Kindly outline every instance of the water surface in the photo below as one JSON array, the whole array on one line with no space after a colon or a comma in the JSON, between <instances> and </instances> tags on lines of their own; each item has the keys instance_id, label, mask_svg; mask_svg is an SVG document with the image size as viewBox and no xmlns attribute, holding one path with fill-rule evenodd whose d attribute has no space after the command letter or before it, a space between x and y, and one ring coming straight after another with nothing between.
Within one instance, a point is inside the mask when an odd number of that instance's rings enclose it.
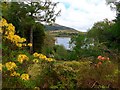
<instances>
[{"instance_id":1,"label":"water surface","mask_svg":"<svg viewBox=\"0 0 120 90\"><path fill-rule=\"evenodd\" d=\"M71 49L70 46L69 41L70 43L71 38L69 37L55 37L56 41L55 40L55 45L62 45L67 49Z\"/></svg>"}]
</instances>

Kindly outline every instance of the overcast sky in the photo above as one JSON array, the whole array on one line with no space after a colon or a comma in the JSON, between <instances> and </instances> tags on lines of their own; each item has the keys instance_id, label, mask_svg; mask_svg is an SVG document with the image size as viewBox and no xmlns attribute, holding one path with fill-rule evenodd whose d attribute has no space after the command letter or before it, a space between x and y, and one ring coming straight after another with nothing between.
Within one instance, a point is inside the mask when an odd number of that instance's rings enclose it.
<instances>
[{"instance_id":1,"label":"overcast sky","mask_svg":"<svg viewBox=\"0 0 120 90\"><path fill-rule=\"evenodd\" d=\"M94 23L102 20L106 18L108 18L108 20L113 20L115 17L115 11L112 11L108 5L106 5L106 1L104 0L51 0L54 2L59 2L58 7L57 5L57 10L60 10L61 8L61 16L57 17L56 22L57 23L61 25L62 25L74 28L80 31L86 32L88 29L92 27Z\"/></svg>"}]
</instances>

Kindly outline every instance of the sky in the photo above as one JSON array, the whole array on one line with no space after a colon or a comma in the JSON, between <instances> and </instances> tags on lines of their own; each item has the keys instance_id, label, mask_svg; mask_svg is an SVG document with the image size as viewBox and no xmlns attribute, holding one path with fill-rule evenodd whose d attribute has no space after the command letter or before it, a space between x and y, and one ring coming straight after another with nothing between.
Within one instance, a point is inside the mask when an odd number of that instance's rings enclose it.
<instances>
[{"instance_id":1,"label":"sky","mask_svg":"<svg viewBox=\"0 0 120 90\"><path fill-rule=\"evenodd\" d=\"M56 11L61 10L61 12L60 16L56 18L56 23L62 25L66 26L71 27L79 31L85 32L89 30L94 24L95 23L99 21L102 21L107 18L108 20L112 20L115 19L115 11L111 10L109 6L107 5L105 0L51 0L54 2L59 2L59 4L57 6Z\"/></svg>"}]
</instances>

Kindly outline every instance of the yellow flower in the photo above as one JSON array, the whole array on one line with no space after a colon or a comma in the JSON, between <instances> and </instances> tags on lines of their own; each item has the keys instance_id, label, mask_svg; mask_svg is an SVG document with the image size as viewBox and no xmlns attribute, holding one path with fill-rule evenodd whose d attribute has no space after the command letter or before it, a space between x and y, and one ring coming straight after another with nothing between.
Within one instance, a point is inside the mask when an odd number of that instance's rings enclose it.
<instances>
[{"instance_id":1,"label":"yellow flower","mask_svg":"<svg viewBox=\"0 0 120 90\"><path fill-rule=\"evenodd\" d=\"M28 60L27 61L30 59L26 56L27 55L21 54L19 55L18 56L18 61L21 63L23 63L24 60Z\"/></svg>"},{"instance_id":2,"label":"yellow flower","mask_svg":"<svg viewBox=\"0 0 120 90\"><path fill-rule=\"evenodd\" d=\"M45 59L47 58L45 55L41 54L39 54L39 58L44 60Z\"/></svg>"},{"instance_id":3,"label":"yellow flower","mask_svg":"<svg viewBox=\"0 0 120 90\"><path fill-rule=\"evenodd\" d=\"M8 23L8 30L12 32L15 32L15 28L12 24L11 22L9 25Z\"/></svg>"},{"instance_id":4,"label":"yellow flower","mask_svg":"<svg viewBox=\"0 0 120 90\"><path fill-rule=\"evenodd\" d=\"M2 63L0 63L0 71L2 71Z\"/></svg>"},{"instance_id":5,"label":"yellow flower","mask_svg":"<svg viewBox=\"0 0 120 90\"><path fill-rule=\"evenodd\" d=\"M4 33L3 32L2 28L0 26L0 34Z\"/></svg>"},{"instance_id":6,"label":"yellow flower","mask_svg":"<svg viewBox=\"0 0 120 90\"><path fill-rule=\"evenodd\" d=\"M17 67L15 63L13 62L7 62L5 65L8 70L15 70L13 69Z\"/></svg>"},{"instance_id":7,"label":"yellow flower","mask_svg":"<svg viewBox=\"0 0 120 90\"><path fill-rule=\"evenodd\" d=\"M12 76L20 76L20 74L18 72L17 74L15 70L14 72L9 75Z\"/></svg>"},{"instance_id":8,"label":"yellow flower","mask_svg":"<svg viewBox=\"0 0 120 90\"><path fill-rule=\"evenodd\" d=\"M49 62L54 61L53 58L46 58L47 62L48 60Z\"/></svg>"},{"instance_id":9,"label":"yellow flower","mask_svg":"<svg viewBox=\"0 0 120 90\"><path fill-rule=\"evenodd\" d=\"M20 37L19 42L25 42L27 40L25 38L21 38Z\"/></svg>"},{"instance_id":10,"label":"yellow flower","mask_svg":"<svg viewBox=\"0 0 120 90\"><path fill-rule=\"evenodd\" d=\"M21 77L22 80L29 80L29 75L27 74L22 74Z\"/></svg>"},{"instance_id":11,"label":"yellow flower","mask_svg":"<svg viewBox=\"0 0 120 90\"><path fill-rule=\"evenodd\" d=\"M39 62L38 59L33 59L34 64L35 63L38 63Z\"/></svg>"},{"instance_id":12,"label":"yellow flower","mask_svg":"<svg viewBox=\"0 0 120 90\"><path fill-rule=\"evenodd\" d=\"M21 63L23 63L24 60L22 58L18 58L18 61Z\"/></svg>"},{"instance_id":13,"label":"yellow flower","mask_svg":"<svg viewBox=\"0 0 120 90\"><path fill-rule=\"evenodd\" d=\"M15 44L19 47L22 47L22 44Z\"/></svg>"},{"instance_id":14,"label":"yellow flower","mask_svg":"<svg viewBox=\"0 0 120 90\"><path fill-rule=\"evenodd\" d=\"M3 18L2 19L0 22L0 27L5 26L7 26L8 25L6 20Z\"/></svg>"},{"instance_id":15,"label":"yellow flower","mask_svg":"<svg viewBox=\"0 0 120 90\"><path fill-rule=\"evenodd\" d=\"M36 51L33 55L35 57L39 57L39 55Z\"/></svg>"},{"instance_id":16,"label":"yellow flower","mask_svg":"<svg viewBox=\"0 0 120 90\"><path fill-rule=\"evenodd\" d=\"M14 35L14 32L9 32L8 35Z\"/></svg>"},{"instance_id":17,"label":"yellow flower","mask_svg":"<svg viewBox=\"0 0 120 90\"><path fill-rule=\"evenodd\" d=\"M32 43L28 43L28 46L31 47L32 47Z\"/></svg>"}]
</instances>

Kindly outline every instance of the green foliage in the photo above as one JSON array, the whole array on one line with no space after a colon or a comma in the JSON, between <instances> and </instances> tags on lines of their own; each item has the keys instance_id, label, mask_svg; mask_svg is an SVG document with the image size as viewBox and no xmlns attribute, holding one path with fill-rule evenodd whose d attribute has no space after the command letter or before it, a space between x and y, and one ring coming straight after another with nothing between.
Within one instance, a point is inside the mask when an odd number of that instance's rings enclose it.
<instances>
[{"instance_id":1,"label":"green foliage","mask_svg":"<svg viewBox=\"0 0 120 90\"><path fill-rule=\"evenodd\" d=\"M25 82L23 83L19 77L12 77L8 75L10 75L10 71L6 71L8 70L5 68L3 68L2 75L2 81L3 79L2 84L2 88L29 88L27 87L31 88L29 87L35 87L33 85L31 86L29 82ZM2 60L2 64L6 64L4 63L8 61L17 62L17 56L20 52L20 55L22 53L26 53L24 54L28 53L26 51L22 51L18 50L20 51L12 51L12 52L8 54L9 53L4 54L2 58L3 62ZM21 74L24 73L25 73L28 66L29 66L28 62L24 62L24 64L22 65L18 63L15 65L20 66L17 68L19 69L15 71ZM7 51L9 51L8 49Z\"/></svg>"},{"instance_id":2,"label":"green foliage","mask_svg":"<svg viewBox=\"0 0 120 90\"><path fill-rule=\"evenodd\" d=\"M111 37L109 38L109 42L110 48L115 49L116 49L120 50L120 43L119 45L120 41L120 30L119 32L120 28L120 25L119 27L120 23L118 22L114 24L111 29L110 32Z\"/></svg>"},{"instance_id":3,"label":"green foliage","mask_svg":"<svg viewBox=\"0 0 120 90\"><path fill-rule=\"evenodd\" d=\"M18 78L5 77L8 75L4 76L6 75L2 76L3 80L2 78L3 82L2 80L2 86L3 90L5 88L22 88L22 84L21 86L20 82L18 82ZM3 72L3 74L4 74L4 73ZM8 82L9 82L9 83L8 84Z\"/></svg>"},{"instance_id":4,"label":"green foliage","mask_svg":"<svg viewBox=\"0 0 120 90\"><path fill-rule=\"evenodd\" d=\"M26 89L27 88L31 89L35 88L36 84L36 82L32 80L26 81L20 80L19 78L19 82L22 83L23 86L22 89Z\"/></svg>"},{"instance_id":5,"label":"green foliage","mask_svg":"<svg viewBox=\"0 0 120 90\"><path fill-rule=\"evenodd\" d=\"M44 44L42 49L42 53L43 53L48 56L49 56L49 55L54 53L53 50L53 48L55 44L55 40L53 36L48 33L45 33Z\"/></svg>"},{"instance_id":6,"label":"green foliage","mask_svg":"<svg viewBox=\"0 0 120 90\"><path fill-rule=\"evenodd\" d=\"M33 51L36 52L41 52L42 50L42 48L44 44L44 40L45 36L44 27L42 24L37 23L34 27L35 27L33 33Z\"/></svg>"},{"instance_id":7,"label":"green foliage","mask_svg":"<svg viewBox=\"0 0 120 90\"><path fill-rule=\"evenodd\" d=\"M115 3L113 3L116 7L113 9L116 10L116 19L112 21L108 21L106 18L106 20L95 23L93 27L88 31L88 36L94 38L95 41L99 41L100 43L104 43L105 47L106 45L108 49L113 49L111 50L115 49L119 51L120 49L120 43L119 45L120 41L119 43L120 39L120 17L119 19L120 13L120 3L119 1Z\"/></svg>"},{"instance_id":8,"label":"green foliage","mask_svg":"<svg viewBox=\"0 0 120 90\"><path fill-rule=\"evenodd\" d=\"M99 67L96 67L93 63L91 66L91 61L87 60L88 61L79 61L81 62L75 61L59 61L52 63L46 63L42 62L36 65L34 67L34 71L31 69L30 68L30 72L32 72L31 77L35 76L36 74L36 78L33 79L36 81L37 81L37 87L43 88L60 89L74 89L72 90L79 88L105 88L102 86L106 86L104 87L109 88L110 83L111 84L113 88L118 87L118 82L117 84L118 76L118 72L117 64L113 64L112 62L108 62L104 63ZM92 87L93 86L96 81L98 84L99 85L95 84L95 85L96 86ZM36 73L35 69L36 70L38 70ZM32 68L32 66L30 67Z\"/></svg>"},{"instance_id":9,"label":"green foliage","mask_svg":"<svg viewBox=\"0 0 120 90\"><path fill-rule=\"evenodd\" d=\"M75 58L79 58L81 56L82 52L81 53L82 47L84 44L85 35L78 35L80 36L73 37L71 40L71 44L74 44L76 46L73 48L73 52L74 50L76 55L77 53L77 57Z\"/></svg>"},{"instance_id":10,"label":"green foliage","mask_svg":"<svg viewBox=\"0 0 120 90\"><path fill-rule=\"evenodd\" d=\"M106 19L103 21L102 21L95 23L93 27L88 31L88 36L94 38L94 40L100 42L98 43L105 42L107 42L111 35L110 34L110 29L112 26L114 24ZM107 44L108 43L106 43L106 44Z\"/></svg>"},{"instance_id":11,"label":"green foliage","mask_svg":"<svg viewBox=\"0 0 120 90\"><path fill-rule=\"evenodd\" d=\"M76 59L79 60L80 58L91 57L93 56L96 57L101 54L102 51L100 50L100 46L98 42L94 42L96 41L92 38L90 38L86 35L82 34L81 35L74 37L72 37L72 39L70 43L75 45L73 49L73 51L71 51L71 55L73 56L74 54L74 58L76 56L75 60Z\"/></svg>"},{"instance_id":12,"label":"green foliage","mask_svg":"<svg viewBox=\"0 0 120 90\"><path fill-rule=\"evenodd\" d=\"M22 18L20 18L22 14L24 18L25 13L25 9L21 8L20 9L20 4L19 4L16 2L10 2L12 3L8 2L10 3L6 2L2 2L1 4L2 10L2 17L6 19L7 21L11 23L16 27L17 32L17 34L19 29L21 32L21 27L20 22L21 24L20 19ZM18 13L18 11L19 11L19 12ZM17 15L17 16L16 17L16 15Z\"/></svg>"},{"instance_id":13,"label":"green foliage","mask_svg":"<svg viewBox=\"0 0 120 90\"><path fill-rule=\"evenodd\" d=\"M120 28L119 30L120 27L118 21L116 22L112 21L108 21L106 18L106 20L99 22L95 23L93 27L88 31L87 35L88 37L93 39L94 40L93 44L94 42L94 46L98 48L98 49L95 50L100 50L101 52L101 54L107 54L107 56L110 55L108 56L113 56L114 58L117 57L119 56L116 56L114 57L114 55L116 52L119 53L120 46L119 42L120 44L119 40L120 42L119 38L120 34L119 32Z\"/></svg>"},{"instance_id":14,"label":"green foliage","mask_svg":"<svg viewBox=\"0 0 120 90\"><path fill-rule=\"evenodd\" d=\"M67 57L68 55L67 60L73 61L71 60L77 60L77 58L78 60L77 55L75 51L68 51L68 53Z\"/></svg>"},{"instance_id":15,"label":"green foliage","mask_svg":"<svg viewBox=\"0 0 120 90\"><path fill-rule=\"evenodd\" d=\"M58 60L66 60L68 56L67 57L68 53L64 46L59 45L55 45L53 48L54 52L54 58Z\"/></svg>"}]
</instances>

